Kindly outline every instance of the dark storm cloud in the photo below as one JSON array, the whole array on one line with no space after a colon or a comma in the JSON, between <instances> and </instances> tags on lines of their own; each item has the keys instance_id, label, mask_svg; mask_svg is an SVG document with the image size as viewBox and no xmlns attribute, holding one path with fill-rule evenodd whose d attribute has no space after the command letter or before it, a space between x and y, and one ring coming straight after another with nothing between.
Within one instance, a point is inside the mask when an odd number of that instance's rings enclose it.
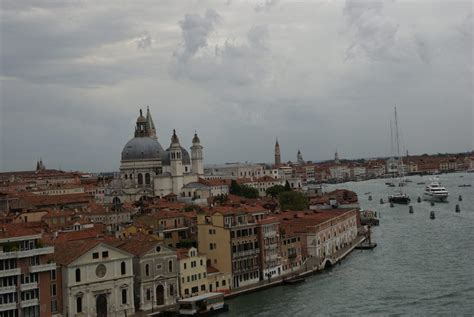
<instances>
[{"instance_id":1,"label":"dark storm cloud","mask_svg":"<svg viewBox=\"0 0 474 317\"><path fill-rule=\"evenodd\" d=\"M398 105L404 145L412 153L461 151L473 148L472 17L472 2L332 1L280 1L264 0L250 3L239 1L181 1L99 2L90 0L74 1L1 1L0 22L1 85L0 122L0 170L31 168L40 155L50 167L89 170L113 170L118 168L121 148L131 136L139 107L150 106L162 145L167 147L173 127L177 129L184 147L188 147L195 129L204 145L206 163L230 161L271 161L275 136L279 138L284 161L294 159L299 147L306 159L329 159L337 148L342 157L363 157L389 154L388 129L394 106Z\"/></svg>"}]
</instances>

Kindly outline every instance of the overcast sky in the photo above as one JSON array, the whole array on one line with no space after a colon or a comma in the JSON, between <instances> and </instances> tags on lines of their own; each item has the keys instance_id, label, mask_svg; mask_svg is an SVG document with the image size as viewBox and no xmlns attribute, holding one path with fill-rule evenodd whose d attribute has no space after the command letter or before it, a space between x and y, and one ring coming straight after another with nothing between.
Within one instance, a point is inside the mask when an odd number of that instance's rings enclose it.
<instances>
[{"instance_id":1,"label":"overcast sky","mask_svg":"<svg viewBox=\"0 0 474 317\"><path fill-rule=\"evenodd\" d=\"M403 147L413 154L468 151L473 149L473 1L467 1L282 1L267 0L253 1L53 1L1 0L1 49L0 171L32 169L40 156L47 167L69 170L108 171L118 170L123 145L133 136L134 124L140 108L150 107L161 143L165 149L169 146L172 129L176 129L182 145L189 149L194 131L198 132L204 148L205 164L237 161L272 162L275 137L279 138L283 161L295 160L299 148L305 160L322 160L332 158L337 148L340 158L370 157L390 154L390 121L393 117L393 107L397 106Z\"/></svg>"}]
</instances>

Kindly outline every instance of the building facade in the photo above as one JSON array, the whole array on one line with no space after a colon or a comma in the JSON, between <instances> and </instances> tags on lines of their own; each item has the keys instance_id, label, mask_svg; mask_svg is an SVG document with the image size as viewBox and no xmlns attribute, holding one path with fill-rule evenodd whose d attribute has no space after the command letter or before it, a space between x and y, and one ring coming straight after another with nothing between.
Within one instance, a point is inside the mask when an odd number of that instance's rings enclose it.
<instances>
[{"instance_id":1,"label":"building facade","mask_svg":"<svg viewBox=\"0 0 474 317\"><path fill-rule=\"evenodd\" d=\"M36 233L27 229L14 225L8 225L1 228L0 235L0 315L9 317L26 316L53 316L59 313L59 303L56 296L58 287L56 283L56 263L47 260L54 251L54 247L42 246L41 239L41 234Z\"/></svg>"},{"instance_id":2,"label":"building facade","mask_svg":"<svg viewBox=\"0 0 474 317\"><path fill-rule=\"evenodd\" d=\"M176 252L157 241L150 241L129 240L117 243L117 247L134 255L133 262L134 288L136 310L143 311L158 311L176 303L179 296L178 273L178 264Z\"/></svg>"},{"instance_id":3,"label":"building facade","mask_svg":"<svg viewBox=\"0 0 474 317\"><path fill-rule=\"evenodd\" d=\"M133 276L132 255L99 240L90 239L79 241L71 241L55 244L56 251L53 257L59 265L62 282L63 316L128 316L134 313Z\"/></svg>"}]
</instances>

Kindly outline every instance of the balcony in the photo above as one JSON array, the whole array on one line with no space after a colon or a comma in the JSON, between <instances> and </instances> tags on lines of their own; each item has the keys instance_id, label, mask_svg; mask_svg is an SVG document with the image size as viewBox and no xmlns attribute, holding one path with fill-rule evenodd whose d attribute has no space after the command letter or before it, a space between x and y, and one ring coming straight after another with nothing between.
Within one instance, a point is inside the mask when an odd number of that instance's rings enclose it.
<instances>
[{"instance_id":1,"label":"balcony","mask_svg":"<svg viewBox=\"0 0 474 317\"><path fill-rule=\"evenodd\" d=\"M20 290L23 291L30 290L38 288L38 283L36 282L32 282L30 283L25 283L20 285Z\"/></svg>"},{"instance_id":2,"label":"balcony","mask_svg":"<svg viewBox=\"0 0 474 317\"><path fill-rule=\"evenodd\" d=\"M13 303L8 303L0 304L0 312L4 311L13 310L17 308L17 303L15 302L11 302Z\"/></svg>"},{"instance_id":3,"label":"balcony","mask_svg":"<svg viewBox=\"0 0 474 317\"><path fill-rule=\"evenodd\" d=\"M41 247L43 248L39 248L27 250L18 251L4 252L0 253L0 259L19 258L32 257L32 256L49 254L54 253L54 247Z\"/></svg>"},{"instance_id":4,"label":"balcony","mask_svg":"<svg viewBox=\"0 0 474 317\"><path fill-rule=\"evenodd\" d=\"M20 268L16 268L14 269L4 270L0 270L0 277L4 277L11 276L19 275L21 274L21 270Z\"/></svg>"},{"instance_id":5,"label":"balcony","mask_svg":"<svg viewBox=\"0 0 474 317\"><path fill-rule=\"evenodd\" d=\"M56 268L56 263L47 263L49 264L34 265L29 267L29 272L31 273L35 273L48 271L55 270Z\"/></svg>"},{"instance_id":6,"label":"balcony","mask_svg":"<svg viewBox=\"0 0 474 317\"><path fill-rule=\"evenodd\" d=\"M39 305L39 300L37 297L36 299L22 300L20 304L21 308L29 307Z\"/></svg>"},{"instance_id":7,"label":"balcony","mask_svg":"<svg viewBox=\"0 0 474 317\"><path fill-rule=\"evenodd\" d=\"M254 256L259 254L260 250L260 249L256 248L258 249L254 249L243 251L239 251L232 253L232 258L243 257L250 256Z\"/></svg>"},{"instance_id":8,"label":"balcony","mask_svg":"<svg viewBox=\"0 0 474 317\"><path fill-rule=\"evenodd\" d=\"M0 294L5 294L9 293L16 292L16 286L12 285L14 286L6 286L0 287Z\"/></svg>"}]
</instances>

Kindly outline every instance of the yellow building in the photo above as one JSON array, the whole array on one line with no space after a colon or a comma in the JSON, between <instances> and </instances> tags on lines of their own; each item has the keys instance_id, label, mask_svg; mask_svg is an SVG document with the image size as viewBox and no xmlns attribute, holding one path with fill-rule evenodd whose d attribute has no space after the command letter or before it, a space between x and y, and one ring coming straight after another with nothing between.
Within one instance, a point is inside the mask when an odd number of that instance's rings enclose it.
<instances>
[{"instance_id":1,"label":"yellow building","mask_svg":"<svg viewBox=\"0 0 474 317\"><path fill-rule=\"evenodd\" d=\"M207 278L208 288L209 292L219 292L228 293L231 288L231 274L229 273L224 273L219 271L215 268L212 266L208 266L207 269Z\"/></svg>"},{"instance_id":2,"label":"yellow building","mask_svg":"<svg viewBox=\"0 0 474 317\"><path fill-rule=\"evenodd\" d=\"M203 294L208 292L207 281L206 256L203 254L198 253L197 249L193 247L186 249L178 249L177 253L179 265L179 286L181 298Z\"/></svg>"},{"instance_id":3,"label":"yellow building","mask_svg":"<svg viewBox=\"0 0 474 317\"><path fill-rule=\"evenodd\" d=\"M206 254L208 266L213 266L221 272L232 275L232 283L231 287L235 288L256 283L260 280L259 260L260 252L257 230L257 221L263 218L266 211L258 207L223 207L214 207L211 214L198 214L197 218L198 232L198 247L200 252Z\"/></svg>"}]
</instances>

